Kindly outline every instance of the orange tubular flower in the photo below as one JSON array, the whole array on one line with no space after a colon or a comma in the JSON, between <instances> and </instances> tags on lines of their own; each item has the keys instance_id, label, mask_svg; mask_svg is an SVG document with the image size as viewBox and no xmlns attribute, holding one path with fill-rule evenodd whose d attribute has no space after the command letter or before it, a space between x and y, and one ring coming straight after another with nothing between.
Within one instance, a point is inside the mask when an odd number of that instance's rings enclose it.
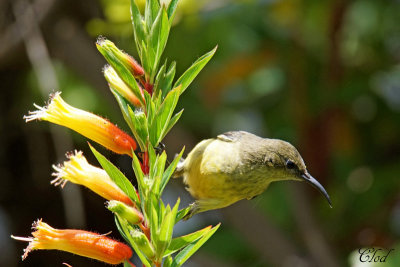
<instances>
[{"instance_id":1,"label":"orange tubular flower","mask_svg":"<svg viewBox=\"0 0 400 267\"><path fill-rule=\"evenodd\" d=\"M108 200L117 200L130 206L134 206L132 200L115 184L104 170L89 164L81 151L75 151L75 154L67 154L69 161L65 161L63 165L53 165L53 168L57 171L51 175L56 176L56 178L50 182L52 184L64 186L69 181L73 183L83 185L104 198Z\"/></svg>"},{"instance_id":2,"label":"orange tubular flower","mask_svg":"<svg viewBox=\"0 0 400 267\"><path fill-rule=\"evenodd\" d=\"M136 142L131 137L116 126L105 119L91 113L72 107L61 98L60 91L51 96L51 100L47 107L41 107L35 104L35 107L39 109L29 113L29 115L23 118L28 122L34 120L44 120L67 127L100 144L112 151L119 154L126 154L132 156L132 150L136 150Z\"/></svg>"},{"instance_id":3,"label":"orange tubular flower","mask_svg":"<svg viewBox=\"0 0 400 267\"><path fill-rule=\"evenodd\" d=\"M132 256L132 251L130 247L120 242L114 240L103 235L81 230L68 229L62 230L53 228L40 220L39 220L33 224L34 233L32 233L33 237L20 237L10 236L17 240L30 242L28 246L24 251L22 258L24 260L30 251L40 249L49 250L53 249L60 250L95 259L111 264L119 264L129 260Z\"/></svg>"}]
</instances>

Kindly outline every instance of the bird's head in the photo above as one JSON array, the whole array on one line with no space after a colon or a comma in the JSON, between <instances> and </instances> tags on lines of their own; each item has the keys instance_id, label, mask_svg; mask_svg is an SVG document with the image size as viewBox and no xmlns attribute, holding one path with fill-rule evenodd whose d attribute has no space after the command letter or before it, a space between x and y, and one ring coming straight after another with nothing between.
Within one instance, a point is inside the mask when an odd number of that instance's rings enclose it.
<instances>
[{"instance_id":1,"label":"bird's head","mask_svg":"<svg viewBox=\"0 0 400 267\"><path fill-rule=\"evenodd\" d=\"M287 142L281 140L275 139L265 139L265 156L264 161L271 171L272 168L275 176L273 180L277 181L286 180L290 180L305 181L313 186L324 195L328 202L332 207L330 198L328 194L324 188L316 179L311 176L307 170L306 166L300 154L294 146Z\"/></svg>"}]
</instances>

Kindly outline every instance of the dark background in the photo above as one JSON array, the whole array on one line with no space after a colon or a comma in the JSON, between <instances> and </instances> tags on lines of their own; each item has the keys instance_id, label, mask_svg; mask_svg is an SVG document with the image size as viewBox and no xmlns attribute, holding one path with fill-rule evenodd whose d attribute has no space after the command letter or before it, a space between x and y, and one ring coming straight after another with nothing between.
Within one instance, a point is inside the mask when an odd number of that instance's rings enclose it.
<instances>
[{"instance_id":1,"label":"dark background","mask_svg":"<svg viewBox=\"0 0 400 267\"><path fill-rule=\"evenodd\" d=\"M304 183L286 182L272 184L265 193L251 201L242 201L226 209L197 215L188 222L177 224L176 233L183 234L222 221L222 227L185 266L360 266L357 249L370 246L394 249L383 266L400 266L400 160L400 0L321 1L317 0L238 1L220 0L209 1L181 0L176 19L164 56L177 61L177 75L181 74L197 58L218 44L216 55L181 98L178 109L185 108L182 118L164 141L170 160L185 144L187 153L199 141L229 130L247 130L261 136L284 139L294 144L302 155L311 174L322 183L332 198L333 210L317 191ZM86 139L67 129L44 122L25 123L22 118L36 104L43 105L51 92L60 91L68 103L103 116L127 129L101 72L105 61L95 47L96 36L103 35L131 54L135 55L128 0L101 1L23 0L3 1L0 7L0 266L61 266L65 262L74 266L105 266L98 262L63 252L35 251L22 263L19 258L26 244L9 239L10 234L29 237L31 223L39 217L56 228L78 228L104 233L113 231L112 236L122 241L114 225L112 216L104 207L104 200L86 189L69 184L62 190L50 185L52 165L65 160L64 153L75 149L82 150L92 164L97 164L88 148ZM180 180L172 180L165 194L166 201L174 202L179 195L186 206L191 200ZM128 157L114 154L96 146L134 180Z\"/></svg>"}]
</instances>

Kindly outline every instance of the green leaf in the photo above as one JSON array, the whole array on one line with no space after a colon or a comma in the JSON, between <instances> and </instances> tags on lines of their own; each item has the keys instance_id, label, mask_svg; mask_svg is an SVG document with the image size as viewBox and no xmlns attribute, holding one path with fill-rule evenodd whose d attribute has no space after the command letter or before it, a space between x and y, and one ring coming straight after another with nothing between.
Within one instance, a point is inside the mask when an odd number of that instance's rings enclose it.
<instances>
[{"instance_id":1,"label":"green leaf","mask_svg":"<svg viewBox=\"0 0 400 267\"><path fill-rule=\"evenodd\" d=\"M146 91L144 89L144 96L146 104L146 108L145 112L147 116L147 122L150 127L156 115L156 108L154 103L151 98L150 94ZM151 140L151 134L149 131L150 135L150 142ZM149 126L149 130L150 132L150 128Z\"/></svg>"},{"instance_id":2,"label":"green leaf","mask_svg":"<svg viewBox=\"0 0 400 267\"><path fill-rule=\"evenodd\" d=\"M168 167L163 174L161 181L159 192L160 196L161 195L164 189L170 178L173 174L179 161L181 158L185 149L185 146L181 151L174 159L170 165Z\"/></svg>"},{"instance_id":3,"label":"green leaf","mask_svg":"<svg viewBox=\"0 0 400 267\"><path fill-rule=\"evenodd\" d=\"M172 258L173 257L170 256L166 257L163 263L163 267L170 267L172 263Z\"/></svg>"},{"instance_id":4,"label":"green leaf","mask_svg":"<svg viewBox=\"0 0 400 267\"><path fill-rule=\"evenodd\" d=\"M134 34L135 40L136 46L137 44L137 49L140 55L141 53L142 47L141 45L144 40L146 35L145 32L143 25L143 21L142 16L138 7L135 0L131 0L131 17L133 25Z\"/></svg>"},{"instance_id":5,"label":"green leaf","mask_svg":"<svg viewBox=\"0 0 400 267\"><path fill-rule=\"evenodd\" d=\"M120 94L116 91L114 89L110 88L110 89L117 101L121 110L123 117L126 122L130 128L133 133L135 130L135 129L130 117L128 107L130 107L132 108L129 102Z\"/></svg>"},{"instance_id":6,"label":"green leaf","mask_svg":"<svg viewBox=\"0 0 400 267\"><path fill-rule=\"evenodd\" d=\"M162 257L164 252L167 248L169 245L170 239L168 239L168 234L172 226L173 229L173 225L171 226L170 221L171 209L170 205L167 205L164 211L164 213L161 217L163 222L159 225L161 226L157 234L153 237L153 241L155 245L156 251L156 255L157 259L163 258Z\"/></svg>"},{"instance_id":7,"label":"green leaf","mask_svg":"<svg viewBox=\"0 0 400 267\"><path fill-rule=\"evenodd\" d=\"M123 227L121 225L120 220L118 216L118 215L115 214L114 218L115 222L116 225L119 232L124 239L127 243L131 243L130 242L125 232ZM121 219L121 221L122 221L126 224L127 222L125 220Z\"/></svg>"},{"instance_id":8,"label":"green leaf","mask_svg":"<svg viewBox=\"0 0 400 267\"><path fill-rule=\"evenodd\" d=\"M200 238L211 230L211 226L209 226L202 229L192 233L172 239L170 244L167 250L165 251L164 256L167 256L172 254L183 248L193 242L194 242Z\"/></svg>"},{"instance_id":9,"label":"green leaf","mask_svg":"<svg viewBox=\"0 0 400 267\"><path fill-rule=\"evenodd\" d=\"M160 232L158 236L157 245L157 253L158 257L162 257L164 252L168 247L170 244L172 238L173 228L175 224L175 220L180 201L179 197L173 209L171 210L170 206L168 205L166 209L166 215L165 215L161 225Z\"/></svg>"},{"instance_id":10,"label":"green leaf","mask_svg":"<svg viewBox=\"0 0 400 267\"><path fill-rule=\"evenodd\" d=\"M146 80L149 80L149 76L151 72L151 68L153 60L151 59L150 54L147 47L145 40L143 40L141 44L141 49L139 54L141 59L142 66L145 71L146 76Z\"/></svg>"},{"instance_id":11,"label":"green leaf","mask_svg":"<svg viewBox=\"0 0 400 267\"><path fill-rule=\"evenodd\" d=\"M156 196L150 191L147 197L146 202L146 210L145 215L146 213L147 221L149 222L150 232L152 237L155 237L157 234L157 229L159 228L158 207L158 202Z\"/></svg>"},{"instance_id":12,"label":"green leaf","mask_svg":"<svg viewBox=\"0 0 400 267\"><path fill-rule=\"evenodd\" d=\"M141 200L145 199L145 190L146 188L144 180L144 176L139 159L137 158L136 154L133 153L132 162L132 167L134 171L137 181L138 185L138 189L140 197ZM142 205L141 207L143 211L144 209L144 203L142 200Z\"/></svg>"},{"instance_id":13,"label":"green leaf","mask_svg":"<svg viewBox=\"0 0 400 267\"><path fill-rule=\"evenodd\" d=\"M167 157L167 156L164 150L163 153L162 152L161 156L158 156L156 161L155 168L152 173L153 185L151 189L151 191L159 197L161 196L160 187L161 181L162 183L162 178L164 170Z\"/></svg>"},{"instance_id":14,"label":"green leaf","mask_svg":"<svg viewBox=\"0 0 400 267\"><path fill-rule=\"evenodd\" d=\"M170 23L171 25L172 23L175 15L177 4L178 4L178 0L171 0L169 4L167 10L168 16Z\"/></svg>"},{"instance_id":15,"label":"green leaf","mask_svg":"<svg viewBox=\"0 0 400 267\"><path fill-rule=\"evenodd\" d=\"M149 164L149 171L150 177L152 180L153 176L154 170L156 167L156 163L157 157L154 149L152 145L151 147L149 144L148 148Z\"/></svg>"},{"instance_id":16,"label":"green leaf","mask_svg":"<svg viewBox=\"0 0 400 267\"><path fill-rule=\"evenodd\" d=\"M147 0L145 4L145 19L146 25L152 25L157 15L157 12L160 8L159 1L157 0Z\"/></svg>"},{"instance_id":17,"label":"green leaf","mask_svg":"<svg viewBox=\"0 0 400 267\"><path fill-rule=\"evenodd\" d=\"M121 190L128 195L129 198L133 201L139 206L140 202L137 196L135 187L131 184L131 183L119 169L109 161L94 148L89 144L90 148L100 164L110 177Z\"/></svg>"},{"instance_id":18,"label":"green leaf","mask_svg":"<svg viewBox=\"0 0 400 267\"><path fill-rule=\"evenodd\" d=\"M182 110L177 113L170 119L166 128L163 132L161 138L161 140L164 139L164 138L176 123L179 119L181 116L184 110L183 108Z\"/></svg>"},{"instance_id":19,"label":"green leaf","mask_svg":"<svg viewBox=\"0 0 400 267\"><path fill-rule=\"evenodd\" d=\"M151 52L152 58L151 70L150 81L153 83L159 61L166 45L169 33L170 26L168 20L168 16L166 11L163 6L159 11L150 32L149 37L148 48L148 52Z\"/></svg>"},{"instance_id":20,"label":"green leaf","mask_svg":"<svg viewBox=\"0 0 400 267\"><path fill-rule=\"evenodd\" d=\"M131 120L131 124L134 126L131 129L133 134L134 134L136 140L137 140L142 151L144 151L146 147L146 143L148 135L148 127L147 120L146 116L144 112L138 109L135 113L129 105L128 107L128 112Z\"/></svg>"},{"instance_id":21,"label":"green leaf","mask_svg":"<svg viewBox=\"0 0 400 267\"><path fill-rule=\"evenodd\" d=\"M218 225L211 229L210 231L203 235L203 237L187 246L177 254L173 261L171 265L171 267L179 267L202 246L215 232L219 227L220 225L219 223Z\"/></svg>"},{"instance_id":22,"label":"green leaf","mask_svg":"<svg viewBox=\"0 0 400 267\"><path fill-rule=\"evenodd\" d=\"M160 91L162 91L162 88L159 86L163 84L165 77L166 65L166 61L160 68L156 76L154 84L154 94L156 94Z\"/></svg>"},{"instance_id":23,"label":"green leaf","mask_svg":"<svg viewBox=\"0 0 400 267\"><path fill-rule=\"evenodd\" d=\"M175 83L174 87L176 87L180 85L182 86L181 93L183 93L186 89L188 87L198 74L208 62L212 57L215 53L217 48L216 46L215 48L201 57L192 64Z\"/></svg>"},{"instance_id":24,"label":"green leaf","mask_svg":"<svg viewBox=\"0 0 400 267\"><path fill-rule=\"evenodd\" d=\"M171 88L173 80L175 76L176 68L176 63L174 60L170 65L170 66L166 73L162 83L160 83L159 87L160 87L163 93L162 96L164 97Z\"/></svg>"},{"instance_id":25,"label":"green leaf","mask_svg":"<svg viewBox=\"0 0 400 267\"><path fill-rule=\"evenodd\" d=\"M115 220L117 227L126 239L127 242L131 245L142 262L146 267L150 267L152 266L151 264L146 257L141 251L132 238L129 232L129 227L124 220L120 218L117 216L115 216Z\"/></svg>"},{"instance_id":26,"label":"green leaf","mask_svg":"<svg viewBox=\"0 0 400 267\"><path fill-rule=\"evenodd\" d=\"M155 144L152 145L157 146L159 142L161 142L163 137L165 134L168 127L169 122L177 103L180 95L180 87L176 87L168 93L160 107L157 113L157 118L156 123L153 123L150 127L150 134L152 134L156 136L157 140Z\"/></svg>"}]
</instances>

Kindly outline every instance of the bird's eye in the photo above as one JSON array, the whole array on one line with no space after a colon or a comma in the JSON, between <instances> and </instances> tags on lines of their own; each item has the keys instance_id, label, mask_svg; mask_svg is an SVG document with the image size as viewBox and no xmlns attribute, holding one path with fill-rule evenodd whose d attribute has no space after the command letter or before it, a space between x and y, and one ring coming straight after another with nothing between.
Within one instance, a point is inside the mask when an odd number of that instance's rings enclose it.
<instances>
[{"instance_id":1,"label":"bird's eye","mask_svg":"<svg viewBox=\"0 0 400 267\"><path fill-rule=\"evenodd\" d=\"M293 161L289 160L287 160L286 163L286 167L289 169L293 169L297 167L295 163Z\"/></svg>"}]
</instances>

